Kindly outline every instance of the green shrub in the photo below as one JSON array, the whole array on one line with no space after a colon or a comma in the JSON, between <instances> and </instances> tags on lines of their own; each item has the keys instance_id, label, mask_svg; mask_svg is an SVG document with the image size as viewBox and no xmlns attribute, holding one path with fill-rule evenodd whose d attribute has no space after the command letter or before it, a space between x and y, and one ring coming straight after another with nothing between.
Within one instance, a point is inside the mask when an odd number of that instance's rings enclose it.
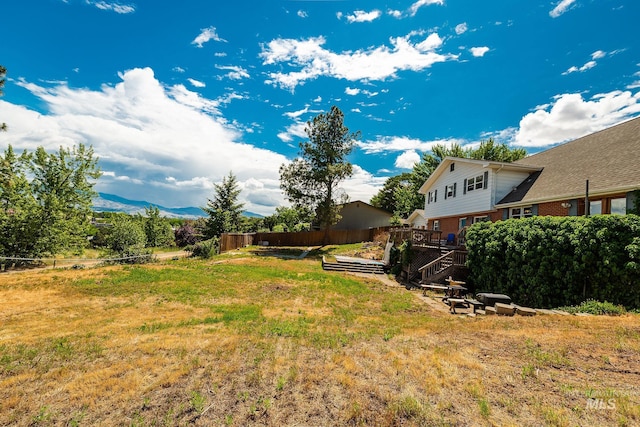
<instances>
[{"instance_id":1,"label":"green shrub","mask_svg":"<svg viewBox=\"0 0 640 427\"><path fill-rule=\"evenodd\" d=\"M468 266L470 270L470 279L475 285L477 291L489 291L509 294L516 303L540 307L574 306L587 299L606 301L630 307L640 307L640 216L597 215L590 217L540 217L475 224L467 231Z\"/></svg>"},{"instance_id":2,"label":"green shrub","mask_svg":"<svg viewBox=\"0 0 640 427\"><path fill-rule=\"evenodd\" d=\"M146 236L140 222L128 216L121 215L112 219L112 227L110 227L108 236L106 237L107 247L111 257L116 257L115 262L122 263L142 263L149 262L152 258L152 251L149 249L145 249Z\"/></svg>"},{"instance_id":3,"label":"green shrub","mask_svg":"<svg viewBox=\"0 0 640 427\"><path fill-rule=\"evenodd\" d=\"M206 259L210 258L215 255L218 251L218 238L215 237L208 240L202 241L195 244L191 246L186 247L185 250L191 253L191 257L198 257Z\"/></svg>"},{"instance_id":4,"label":"green shrub","mask_svg":"<svg viewBox=\"0 0 640 427\"><path fill-rule=\"evenodd\" d=\"M594 300L587 300L576 306L560 307L559 309L573 314L578 313L586 313L596 315L622 315L626 313L626 309L622 306L613 304L606 301L602 302Z\"/></svg>"}]
</instances>

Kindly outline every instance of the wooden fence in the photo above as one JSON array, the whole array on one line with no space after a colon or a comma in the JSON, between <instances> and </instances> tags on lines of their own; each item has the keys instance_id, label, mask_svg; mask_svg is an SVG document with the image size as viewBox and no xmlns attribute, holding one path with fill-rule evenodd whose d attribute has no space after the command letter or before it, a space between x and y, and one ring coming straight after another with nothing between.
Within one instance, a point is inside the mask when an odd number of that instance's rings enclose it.
<instances>
[{"instance_id":1,"label":"wooden fence","mask_svg":"<svg viewBox=\"0 0 640 427\"><path fill-rule=\"evenodd\" d=\"M220 241L220 253L250 245L287 246L322 246L325 235L325 231L307 231L308 232L256 233L226 233L221 236ZM388 231L390 227L380 227L360 230L329 230L328 240L330 244L338 245L345 244L373 241L375 236Z\"/></svg>"},{"instance_id":2,"label":"wooden fence","mask_svg":"<svg viewBox=\"0 0 640 427\"><path fill-rule=\"evenodd\" d=\"M251 245L253 245L255 233L225 233L221 235L219 240L220 248L220 253Z\"/></svg>"}]
</instances>

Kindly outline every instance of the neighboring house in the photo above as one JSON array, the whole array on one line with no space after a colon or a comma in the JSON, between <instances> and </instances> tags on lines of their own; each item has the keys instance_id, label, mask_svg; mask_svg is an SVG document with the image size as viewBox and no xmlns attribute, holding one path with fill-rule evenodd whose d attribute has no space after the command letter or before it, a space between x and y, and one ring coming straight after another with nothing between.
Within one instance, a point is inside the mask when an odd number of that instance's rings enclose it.
<instances>
[{"instance_id":1,"label":"neighboring house","mask_svg":"<svg viewBox=\"0 0 640 427\"><path fill-rule=\"evenodd\" d=\"M340 212L341 218L339 222L332 227L332 229L341 230L357 230L389 226L392 217L392 213L380 208L375 207L362 201L354 201L343 205Z\"/></svg>"},{"instance_id":2,"label":"neighboring house","mask_svg":"<svg viewBox=\"0 0 640 427\"><path fill-rule=\"evenodd\" d=\"M425 215L425 211L422 209L415 209L408 217L404 222L405 225L413 228L426 229L427 227L427 220Z\"/></svg>"},{"instance_id":3,"label":"neighboring house","mask_svg":"<svg viewBox=\"0 0 640 427\"><path fill-rule=\"evenodd\" d=\"M584 215L588 181L588 200L591 214L624 214L634 207L635 191L640 189L640 117L527 157L514 163L506 163L446 157L421 188L420 193L425 195L425 213L428 228L440 230L446 235L452 233L462 236L466 226L479 221L493 221L542 215L566 216L571 215Z\"/></svg>"}]
</instances>

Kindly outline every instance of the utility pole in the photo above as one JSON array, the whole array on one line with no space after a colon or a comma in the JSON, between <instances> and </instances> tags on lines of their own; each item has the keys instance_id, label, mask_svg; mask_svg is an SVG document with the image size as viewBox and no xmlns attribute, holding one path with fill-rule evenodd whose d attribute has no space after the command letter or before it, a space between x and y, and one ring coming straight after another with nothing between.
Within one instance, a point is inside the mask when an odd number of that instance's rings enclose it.
<instances>
[{"instance_id":1,"label":"utility pole","mask_svg":"<svg viewBox=\"0 0 640 427\"><path fill-rule=\"evenodd\" d=\"M589 192L589 181L587 178L586 183L585 202L585 215L586 217L590 216L590 211Z\"/></svg>"}]
</instances>

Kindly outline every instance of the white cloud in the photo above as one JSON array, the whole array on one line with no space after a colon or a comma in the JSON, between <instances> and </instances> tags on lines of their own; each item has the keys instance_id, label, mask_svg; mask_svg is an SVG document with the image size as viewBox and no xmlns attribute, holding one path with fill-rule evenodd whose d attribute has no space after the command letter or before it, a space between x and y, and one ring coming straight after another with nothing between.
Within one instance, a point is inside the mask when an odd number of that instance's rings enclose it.
<instances>
[{"instance_id":1,"label":"white cloud","mask_svg":"<svg viewBox=\"0 0 640 427\"><path fill-rule=\"evenodd\" d=\"M601 59L607 56L607 52L601 50L597 50L590 55L592 59L580 67L572 66L564 72L563 71L562 75L567 75L576 72L583 72L588 70L594 68L597 64L596 60ZM618 51L614 51L609 54L614 55L620 52Z\"/></svg>"},{"instance_id":2,"label":"white cloud","mask_svg":"<svg viewBox=\"0 0 640 427\"><path fill-rule=\"evenodd\" d=\"M226 42L226 40L220 38L216 31L216 27L210 27L208 28L202 29L200 34L192 41L192 45L193 44L197 45L197 47L202 48L204 44L212 40L220 42Z\"/></svg>"},{"instance_id":3,"label":"white cloud","mask_svg":"<svg viewBox=\"0 0 640 427\"><path fill-rule=\"evenodd\" d=\"M411 16L415 16L418 11L421 7L431 5L433 4L442 5L444 4L444 0L419 0L415 2L414 2L409 9L409 13Z\"/></svg>"},{"instance_id":4,"label":"white cloud","mask_svg":"<svg viewBox=\"0 0 640 427\"><path fill-rule=\"evenodd\" d=\"M150 68L130 70L120 74L121 81L114 85L105 84L98 90L72 88L63 83L44 87L21 80L15 82L39 98L45 113L40 113L0 99L0 117L12 126L0 139L0 150L10 144L17 150L32 150L39 146L52 150L81 143L92 145L100 161L100 167L108 172L98 181L97 190L137 200L142 199L167 206L201 206L211 196L209 182L218 182L232 170L240 182L255 180L264 183L264 194L270 194L276 202L269 210L265 205L256 206L247 201L247 210L270 215L274 207L285 203L279 188L279 166L288 160L282 155L241 142L241 135L217 110L220 101L206 99L180 85L166 87L157 80ZM246 201L250 194L244 191L239 198Z\"/></svg>"},{"instance_id":5,"label":"white cloud","mask_svg":"<svg viewBox=\"0 0 640 427\"><path fill-rule=\"evenodd\" d=\"M307 113L309 110L309 106L306 106L304 109L292 112L285 112L284 115L290 118L295 119L296 119L302 115Z\"/></svg>"},{"instance_id":6,"label":"white cloud","mask_svg":"<svg viewBox=\"0 0 640 427\"><path fill-rule=\"evenodd\" d=\"M389 15L397 19L403 18L402 17L402 12L398 10L388 10L387 13Z\"/></svg>"},{"instance_id":7,"label":"white cloud","mask_svg":"<svg viewBox=\"0 0 640 427\"><path fill-rule=\"evenodd\" d=\"M366 81L375 80L380 81L396 77L397 72L407 70L420 71L430 67L435 63L458 59L458 55L437 53L435 49L441 46L443 40L434 32L425 39L415 43L410 40L415 34L390 39L391 47L384 46L372 47L366 50L360 50L337 53L327 50L323 46L326 42L323 36L304 40L286 39L276 39L263 46L260 56L263 60L263 65L283 64L298 69L293 71L285 72L280 71L269 74L269 78L266 83L293 91L298 84L324 76L353 81L361 80Z\"/></svg>"},{"instance_id":8,"label":"white cloud","mask_svg":"<svg viewBox=\"0 0 640 427\"><path fill-rule=\"evenodd\" d=\"M186 79L195 87L199 88L203 88L206 87L206 84L200 81L190 78Z\"/></svg>"},{"instance_id":9,"label":"white cloud","mask_svg":"<svg viewBox=\"0 0 640 427\"><path fill-rule=\"evenodd\" d=\"M425 152L431 150L432 147L437 144L444 145L450 145L454 143L463 145L465 141L454 139L427 141L401 136L387 136L381 137L374 141L363 141L357 142L358 147L367 154L383 153L388 152L396 152L400 151L404 152L411 151L418 151Z\"/></svg>"},{"instance_id":10,"label":"white cloud","mask_svg":"<svg viewBox=\"0 0 640 427\"><path fill-rule=\"evenodd\" d=\"M370 98L379 95L379 92L374 92L367 90L362 90L358 88L352 88L348 87L344 90L347 95L354 96L361 94L365 95ZM359 104L363 106L375 106L378 104L372 104L366 105L361 102Z\"/></svg>"},{"instance_id":11,"label":"white cloud","mask_svg":"<svg viewBox=\"0 0 640 427\"><path fill-rule=\"evenodd\" d=\"M234 80L240 80L244 78L251 78L247 70L239 66L222 66L216 65L217 69L225 71L229 71L224 77Z\"/></svg>"},{"instance_id":12,"label":"white cloud","mask_svg":"<svg viewBox=\"0 0 640 427\"><path fill-rule=\"evenodd\" d=\"M420 162L421 158L420 154L419 154L414 150L410 150L403 153L397 157L394 165L398 168L408 169L412 169L415 164Z\"/></svg>"},{"instance_id":13,"label":"white cloud","mask_svg":"<svg viewBox=\"0 0 640 427\"><path fill-rule=\"evenodd\" d=\"M387 178L374 176L357 164L353 164L353 175L341 184L341 188L345 193L349 195L350 201L360 200L368 203L371 199L383 186Z\"/></svg>"},{"instance_id":14,"label":"white cloud","mask_svg":"<svg viewBox=\"0 0 640 427\"><path fill-rule=\"evenodd\" d=\"M556 18L560 16L566 12L575 1L576 0L561 0L549 13L549 14L552 18Z\"/></svg>"},{"instance_id":15,"label":"white cloud","mask_svg":"<svg viewBox=\"0 0 640 427\"><path fill-rule=\"evenodd\" d=\"M460 35L466 32L468 29L467 22L456 25L455 30L456 34L459 35Z\"/></svg>"},{"instance_id":16,"label":"white cloud","mask_svg":"<svg viewBox=\"0 0 640 427\"><path fill-rule=\"evenodd\" d=\"M470 51L474 57L482 57L490 50L488 47L484 46L485 47L474 47L470 48Z\"/></svg>"},{"instance_id":17,"label":"white cloud","mask_svg":"<svg viewBox=\"0 0 640 427\"><path fill-rule=\"evenodd\" d=\"M516 145L532 147L543 147L583 136L611 126L619 122L640 114L640 92L634 95L629 91L614 91L608 93L595 95L589 100L584 100L581 94L564 94L556 96L554 102L527 115L522 118L514 141Z\"/></svg>"},{"instance_id":18,"label":"white cloud","mask_svg":"<svg viewBox=\"0 0 640 427\"><path fill-rule=\"evenodd\" d=\"M297 137L306 139L307 135L305 131L306 126L305 122L296 121L296 122L289 126L287 128L285 132L282 132L277 135L279 139L280 139L284 142L291 142Z\"/></svg>"},{"instance_id":19,"label":"white cloud","mask_svg":"<svg viewBox=\"0 0 640 427\"><path fill-rule=\"evenodd\" d=\"M346 18L349 23L371 22L379 18L383 13L379 10L373 10L369 12L366 12L362 10L355 10L352 15L346 15Z\"/></svg>"},{"instance_id":20,"label":"white cloud","mask_svg":"<svg viewBox=\"0 0 640 427\"><path fill-rule=\"evenodd\" d=\"M595 67L597 64L596 60L603 58L607 55L604 51L599 50L592 53L591 56L592 60L589 61L580 67L572 66L561 74L566 75L576 72L584 72Z\"/></svg>"},{"instance_id":21,"label":"white cloud","mask_svg":"<svg viewBox=\"0 0 640 427\"><path fill-rule=\"evenodd\" d=\"M125 5L117 3L114 3L106 1L98 1L86 0L86 3L94 6L102 10L112 11L119 14L127 14L135 12L135 7L131 5Z\"/></svg>"},{"instance_id":22,"label":"white cloud","mask_svg":"<svg viewBox=\"0 0 640 427\"><path fill-rule=\"evenodd\" d=\"M307 12L302 10L298 10L297 15L298 17L302 18L306 18L308 17L308 13Z\"/></svg>"},{"instance_id":23,"label":"white cloud","mask_svg":"<svg viewBox=\"0 0 640 427\"><path fill-rule=\"evenodd\" d=\"M628 89L633 89L640 88L640 79L633 82L626 87ZM634 77L640 77L640 71L633 74ZM640 67L640 64L638 64L639 65Z\"/></svg>"}]
</instances>

